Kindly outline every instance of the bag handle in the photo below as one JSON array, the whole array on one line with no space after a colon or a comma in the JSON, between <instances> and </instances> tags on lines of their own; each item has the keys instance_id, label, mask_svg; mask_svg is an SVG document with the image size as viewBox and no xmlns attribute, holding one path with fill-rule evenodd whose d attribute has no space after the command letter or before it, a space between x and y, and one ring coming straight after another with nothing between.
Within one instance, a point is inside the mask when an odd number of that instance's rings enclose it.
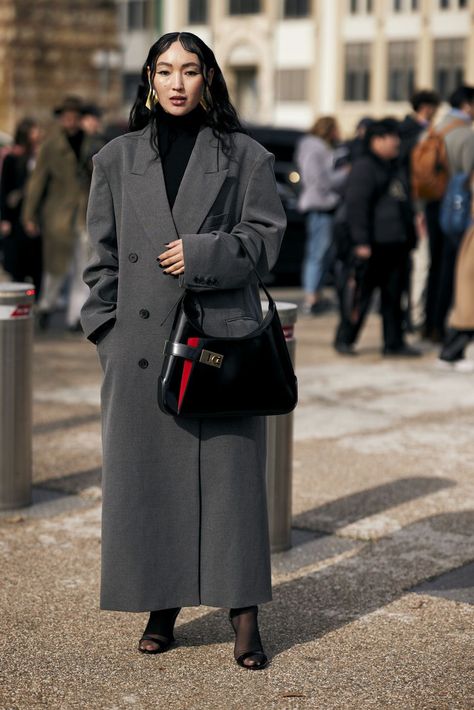
<instances>
[{"instance_id":1,"label":"bag handle","mask_svg":"<svg viewBox=\"0 0 474 710\"><path fill-rule=\"evenodd\" d=\"M274 303L273 299L266 287L262 278L256 266L255 262L243 240L239 237L235 235L238 240L244 251L252 266L252 269L257 277L258 282L259 286L264 292L270 304Z\"/></svg>"}]
</instances>

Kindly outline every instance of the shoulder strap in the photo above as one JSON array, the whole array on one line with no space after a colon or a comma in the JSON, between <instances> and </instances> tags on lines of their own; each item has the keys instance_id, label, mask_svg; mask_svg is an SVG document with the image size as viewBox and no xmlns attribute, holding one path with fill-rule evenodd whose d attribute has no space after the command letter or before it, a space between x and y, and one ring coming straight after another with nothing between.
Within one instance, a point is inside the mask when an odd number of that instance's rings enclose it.
<instances>
[{"instance_id":1,"label":"shoulder strap","mask_svg":"<svg viewBox=\"0 0 474 710\"><path fill-rule=\"evenodd\" d=\"M467 125L465 121L460 118L455 119L442 129L443 130L433 131L442 137L444 137L453 130L459 127Z\"/></svg>"},{"instance_id":2,"label":"shoulder strap","mask_svg":"<svg viewBox=\"0 0 474 710\"><path fill-rule=\"evenodd\" d=\"M260 288L263 290L268 299L269 303L273 303L273 300L265 285L261 276L256 266L255 262L243 240L239 237L237 237L247 257L248 258L257 277Z\"/></svg>"}]
</instances>

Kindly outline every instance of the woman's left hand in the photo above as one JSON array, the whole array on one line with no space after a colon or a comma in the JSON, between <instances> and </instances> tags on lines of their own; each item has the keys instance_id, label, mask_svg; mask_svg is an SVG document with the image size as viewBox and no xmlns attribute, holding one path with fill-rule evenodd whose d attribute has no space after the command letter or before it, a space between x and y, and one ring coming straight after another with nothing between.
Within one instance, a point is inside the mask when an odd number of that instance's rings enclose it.
<instances>
[{"instance_id":1,"label":"woman's left hand","mask_svg":"<svg viewBox=\"0 0 474 710\"><path fill-rule=\"evenodd\" d=\"M176 276L184 273L184 259L183 244L181 239L168 243L167 246L167 250L157 257L159 261L164 273Z\"/></svg>"}]
</instances>

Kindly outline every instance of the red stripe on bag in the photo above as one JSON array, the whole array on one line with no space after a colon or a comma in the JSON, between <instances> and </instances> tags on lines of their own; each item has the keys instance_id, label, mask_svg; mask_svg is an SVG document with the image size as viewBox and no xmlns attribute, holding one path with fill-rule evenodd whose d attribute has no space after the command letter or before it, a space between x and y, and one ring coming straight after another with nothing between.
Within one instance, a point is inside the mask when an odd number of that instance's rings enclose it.
<instances>
[{"instance_id":1,"label":"red stripe on bag","mask_svg":"<svg viewBox=\"0 0 474 710\"><path fill-rule=\"evenodd\" d=\"M185 360L183 364L183 370L180 387L178 406L178 413L179 413L185 394L187 388L193 365L193 362L190 360ZM187 345L191 347L198 347L199 343L199 338L195 337L190 337L187 341Z\"/></svg>"}]
</instances>

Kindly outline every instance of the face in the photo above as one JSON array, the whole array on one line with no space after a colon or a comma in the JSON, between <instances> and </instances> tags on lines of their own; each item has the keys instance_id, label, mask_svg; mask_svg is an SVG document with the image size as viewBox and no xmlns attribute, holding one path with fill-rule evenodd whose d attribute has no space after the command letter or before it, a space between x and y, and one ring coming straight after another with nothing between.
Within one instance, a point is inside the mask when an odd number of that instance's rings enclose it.
<instances>
[{"instance_id":1,"label":"face","mask_svg":"<svg viewBox=\"0 0 474 710\"><path fill-rule=\"evenodd\" d=\"M427 104L421 107L424 109L424 117L429 123L433 120L438 108L437 106L431 104Z\"/></svg>"},{"instance_id":2,"label":"face","mask_svg":"<svg viewBox=\"0 0 474 710\"><path fill-rule=\"evenodd\" d=\"M29 140L30 144L34 146L38 145L41 141L43 136L43 132L41 128L38 126L32 126L29 132Z\"/></svg>"},{"instance_id":3,"label":"face","mask_svg":"<svg viewBox=\"0 0 474 710\"><path fill-rule=\"evenodd\" d=\"M59 118L61 125L66 131L67 133L74 134L80 129L80 125L81 117L79 113L75 111L66 110L62 112Z\"/></svg>"},{"instance_id":4,"label":"face","mask_svg":"<svg viewBox=\"0 0 474 710\"><path fill-rule=\"evenodd\" d=\"M388 135L374 137L371 142L371 150L384 160L390 160L395 158L399 155L400 140L399 136L395 134L386 134Z\"/></svg>"},{"instance_id":5,"label":"face","mask_svg":"<svg viewBox=\"0 0 474 710\"><path fill-rule=\"evenodd\" d=\"M100 132L101 123L99 118L91 114L87 114L82 117L81 124L82 129L89 135L93 135Z\"/></svg>"},{"instance_id":6,"label":"face","mask_svg":"<svg viewBox=\"0 0 474 710\"><path fill-rule=\"evenodd\" d=\"M474 102L470 103L467 102L461 106L461 109L470 116L472 121L474 121Z\"/></svg>"},{"instance_id":7,"label":"face","mask_svg":"<svg viewBox=\"0 0 474 710\"><path fill-rule=\"evenodd\" d=\"M198 56L184 49L180 42L176 41L162 54L157 58L156 70L153 80L153 86L157 95L157 99L164 111L177 116L186 114L196 108L202 97L204 86L204 79L200 62ZM211 68L208 75L208 82L212 81L213 70Z\"/></svg>"}]
</instances>

